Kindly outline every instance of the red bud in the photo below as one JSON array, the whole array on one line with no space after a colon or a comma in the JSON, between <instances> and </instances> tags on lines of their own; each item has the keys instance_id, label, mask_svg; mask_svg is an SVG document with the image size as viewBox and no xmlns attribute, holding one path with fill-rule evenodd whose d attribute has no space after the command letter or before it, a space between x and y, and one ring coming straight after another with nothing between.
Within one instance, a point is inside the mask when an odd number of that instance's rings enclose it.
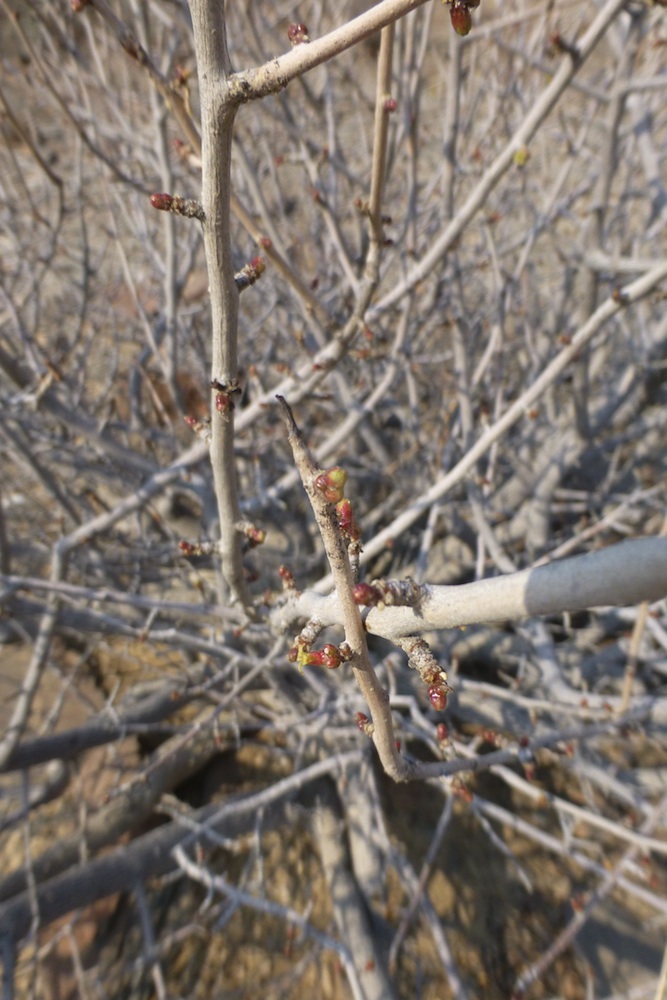
<instances>
[{"instance_id":1,"label":"red bud","mask_svg":"<svg viewBox=\"0 0 667 1000\"><path fill-rule=\"evenodd\" d=\"M450 6L450 17L452 26L458 35L465 36L469 33L472 27L472 19L468 7L463 3L458 1Z\"/></svg>"},{"instance_id":2,"label":"red bud","mask_svg":"<svg viewBox=\"0 0 667 1000\"><path fill-rule=\"evenodd\" d=\"M434 685L428 688L429 699L433 707L437 711L443 711L447 704L447 695L445 690L442 686Z\"/></svg>"},{"instance_id":3,"label":"red bud","mask_svg":"<svg viewBox=\"0 0 667 1000\"><path fill-rule=\"evenodd\" d=\"M335 669L339 667L342 661L341 655L338 649L335 645L329 643L324 646L322 650L307 651L303 651L299 657L299 661L302 666L322 666L328 669Z\"/></svg>"},{"instance_id":4,"label":"red bud","mask_svg":"<svg viewBox=\"0 0 667 1000\"><path fill-rule=\"evenodd\" d=\"M336 504L343 499L343 491L347 478L346 472L341 467L334 467L316 476L314 484L316 490L321 493L328 502Z\"/></svg>"},{"instance_id":5,"label":"red bud","mask_svg":"<svg viewBox=\"0 0 667 1000\"><path fill-rule=\"evenodd\" d=\"M163 211L170 211L173 204L173 197L167 193L155 193L150 196L151 204L155 209Z\"/></svg>"},{"instance_id":6,"label":"red bud","mask_svg":"<svg viewBox=\"0 0 667 1000\"><path fill-rule=\"evenodd\" d=\"M355 519L351 502L348 498L344 498L336 505L336 511L339 525L342 532L346 537L353 541L358 541L361 537L361 533Z\"/></svg>"},{"instance_id":7,"label":"red bud","mask_svg":"<svg viewBox=\"0 0 667 1000\"><path fill-rule=\"evenodd\" d=\"M366 583L358 583L353 590L353 598L356 604L363 606L376 607L382 600L382 596L376 588Z\"/></svg>"},{"instance_id":8,"label":"red bud","mask_svg":"<svg viewBox=\"0 0 667 1000\"><path fill-rule=\"evenodd\" d=\"M293 573L288 568L283 565L281 565L278 570L278 574L281 579L284 589L289 590L297 589L296 587Z\"/></svg>"},{"instance_id":9,"label":"red bud","mask_svg":"<svg viewBox=\"0 0 667 1000\"><path fill-rule=\"evenodd\" d=\"M311 41L310 40L307 26L302 23L294 23L289 25L287 32L290 43L294 46Z\"/></svg>"},{"instance_id":10,"label":"red bud","mask_svg":"<svg viewBox=\"0 0 667 1000\"><path fill-rule=\"evenodd\" d=\"M262 529L257 528L253 526L250 526L246 529L245 533L248 543L249 548L254 548L264 543L266 539L266 532Z\"/></svg>"}]
</instances>

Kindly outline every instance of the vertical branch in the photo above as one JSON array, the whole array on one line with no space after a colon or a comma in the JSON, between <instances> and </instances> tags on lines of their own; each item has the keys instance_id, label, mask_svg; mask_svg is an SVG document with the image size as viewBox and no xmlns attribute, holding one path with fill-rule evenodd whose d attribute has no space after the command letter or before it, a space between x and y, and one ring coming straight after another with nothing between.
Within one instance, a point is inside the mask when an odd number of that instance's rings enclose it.
<instances>
[{"instance_id":1,"label":"vertical branch","mask_svg":"<svg viewBox=\"0 0 667 1000\"><path fill-rule=\"evenodd\" d=\"M614 87L605 122L606 134L600 148L598 177L593 193L593 198L583 243L587 250L604 251L605 233L605 223L613 181L619 164L620 129L623 120L628 93L625 84L631 78L640 40L640 20L635 17L630 20L627 32L623 36L623 43L616 69ZM586 351L573 369L574 400L577 432L584 441L590 439L591 433L588 408L590 400L590 351ZM584 273L580 297L580 312L583 322L597 309L600 283L600 272L590 265Z\"/></svg>"},{"instance_id":2,"label":"vertical branch","mask_svg":"<svg viewBox=\"0 0 667 1000\"><path fill-rule=\"evenodd\" d=\"M451 219L453 215L454 203L454 190L456 163L456 150L460 116L460 100L462 57L463 48L459 37L453 31L449 38L449 55L447 77L446 102L444 120L443 153L444 153L442 187L443 203L446 219Z\"/></svg>"},{"instance_id":3,"label":"vertical branch","mask_svg":"<svg viewBox=\"0 0 667 1000\"><path fill-rule=\"evenodd\" d=\"M9 536L7 530L7 522L5 517L3 495L1 487L0 490L0 572L8 575L11 571L11 551L9 541Z\"/></svg>"},{"instance_id":4,"label":"vertical branch","mask_svg":"<svg viewBox=\"0 0 667 1000\"><path fill-rule=\"evenodd\" d=\"M233 395L238 387L238 290L235 284L231 245L230 222L232 139L236 105L230 96L227 81L231 68L227 47L224 4L211 0L190 0L199 79L202 141L202 201L204 212L204 241L208 272L212 328L212 356L211 457L220 526L220 551L222 572L229 592L225 597L249 607L250 599L243 573L240 535L236 527L241 520L234 450L234 412Z\"/></svg>"},{"instance_id":5,"label":"vertical branch","mask_svg":"<svg viewBox=\"0 0 667 1000\"><path fill-rule=\"evenodd\" d=\"M178 400L177 378L179 365L178 350L179 346L177 312L177 283L176 220L174 213L164 212L162 220L165 250L165 270L163 282L165 325L165 350L159 359L169 391L174 399ZM155 88L150 88L151 105L153 109L156 151L160 169L162 191L169 191L173 189L173 173L169 156L167 126L167 111Z\"/></svg>"},{"instance_id":6,"label":"vertical branch","mask_svg":"<svg viewBox=\"0 0 667 1000\"><path fill-rule=\"evenodd\" d=\"M373 157L371 171L371 190L369 204L369 215L371 235L371 248L367 262L367 273L372 274L375 281L379 262L379 253L383 239L383 230L381 208L386 166L389 117L392 111L391 94L392 63L395 31L395 24L391 23L381 31L381 36L376 87Z\"/></svg>"}]
</instances>

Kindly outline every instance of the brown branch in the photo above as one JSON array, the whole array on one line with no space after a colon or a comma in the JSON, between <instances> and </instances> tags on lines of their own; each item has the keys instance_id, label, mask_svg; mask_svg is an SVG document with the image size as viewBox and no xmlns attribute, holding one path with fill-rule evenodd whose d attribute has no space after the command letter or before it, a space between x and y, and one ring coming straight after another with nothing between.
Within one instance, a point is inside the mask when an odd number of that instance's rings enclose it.
<instances>
[{"instance_id":1,"label":"brown branch","mask_svg":"<svg viewBox=\"0 0 667 1000\"><path fill-rule=\"evenodd\" d=\"M327 774L334 774L359 758L359 751L351 751L314 764L268 788L222 806L218 803L212 803L193 812L182 822L173 822L154 830L103 856L50 879L35 890L40 926L45 926L73 911L120 892L132 891L138 883L175 870L177 866L171 853L177 845L191 840L193 836L187 829L195 829L198 839L215 841L216 833L223 831L227 837L239 836L254 825L258 809L274 806L306 784ZM27 891L0 906L0 945L10 946L25 937L30 930L33 917L33 898Z\"/></svg>"},{"instance_id":2,"label":"brown branch","mask_svg":"<svg viewBox=\"0 0 667 1000\"><path fill-rule=\"evenodd\" d=\"M409 780L413 769L397 749L388 695L378 680L370 660L365 631L359 607L353 599L354 581L346 544L339 528L334 507L315 486L315 479L320 471L305 444L289 406L283 397L277 396L295 462L315 516L332 574L339 603L341 619L346 641L352 652L351 663L354 675L371 713L374 728L373 739L385 771L397 781Z\"/></svg>"},{"instance_id":3,"label":"brown branch","mask_svg":"<svg viewBox=\"0 0 667 1000\"><path fill-rule=\"evenodd\" d=\"M185 745L181 735L174 736L163 745L152 763L105 805L87 816L84 829L69 837L64 837L32 861L33 880L39 884L69 868L80 860L82 835L88 852L93 853L108 845L116 843L123 834L136 830L151 813L161 796L201 769L214 754L223 752L228 743L219 729L204 720L200 728ZM22 868L4 877L0 882L0 900L9 899L25 890L27 882L26 871Z\"/></svg>"}]
</instances>

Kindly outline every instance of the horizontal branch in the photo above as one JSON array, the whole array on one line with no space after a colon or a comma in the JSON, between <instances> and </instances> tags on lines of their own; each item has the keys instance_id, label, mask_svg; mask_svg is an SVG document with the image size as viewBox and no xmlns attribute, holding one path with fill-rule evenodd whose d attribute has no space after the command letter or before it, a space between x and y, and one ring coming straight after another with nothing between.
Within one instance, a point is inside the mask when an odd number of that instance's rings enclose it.
<instances>
[{"instance_id":1,"label":"horizontal branch","mask_svg":"<svg viewBox=\"0 0 667 1000\"><path fill-rule=\"evenodd\" d=\"M7 590L0 592L0 605L9 601L13 594L18 591L29 593L32 591L54 593L70 599L103 604L107 603L125 605L140 611L158 612L161 617L173 616L187 619L204 617L217 621L229 612L228 608L214 604L200 604L184 601L169 601L105 587L85 587L60 580L56 581L36 577L0 574L0 586ZM242 620L239 612L233 612L233 621L240 625Z\"/></svg>"},{"instance_id":2,"label":"horizontal branch","mask_svg":"<svg viewBox=\"0 0 667 1000\"><path fill-rule=\"evenodd\" d=\"M645 538L626 541L600 551L567 559L533 569L457 586L422 586L423 598L418 608L396 607L373 608L366 614L365 623L368 632L390 640L431 631L482 623L504 622L530 616L573 612L595 607L633 605L645 600L654 601L667 595L667 538ZM316 619L324 626L340 624L340 613L336 594L324 598L312 591L306 591L275 611L272 617L273 624L286 630L303 620Z\"/></svg>"},{"instance_id":3,"label":"horizontal branch","mask_svg":"<svg viewBox=\"0 0 667 1000\"><path fill-rule=\"evenodd\" d=\"M137 726L143 727L164 721L186 705L196 696L181 682L168 679L157 692L142 699L114 716L100 715L81 726L42 736L25 739L17 745L7 759L0 766L0 774L37 766L52 760L71 760L87 750L113 742L132 733Z\"/></svg>"}]
</instances>

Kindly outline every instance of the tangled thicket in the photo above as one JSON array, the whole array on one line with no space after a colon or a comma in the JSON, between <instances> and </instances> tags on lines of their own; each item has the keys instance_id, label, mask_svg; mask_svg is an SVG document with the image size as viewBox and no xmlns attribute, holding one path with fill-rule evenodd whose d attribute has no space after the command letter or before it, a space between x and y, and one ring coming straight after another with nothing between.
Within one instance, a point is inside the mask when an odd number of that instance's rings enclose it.
<instances>
[{"instance_id":1,"label":"tangled thicket","mask_svg":"<svg viewBox=\"0 0 667 1000\"><path fill-rule=\"evenodd\" d=\"M244 3L131 0L0 0L0 456L0 681L2 685L0 942L4 998L281 996L345 998L562 996L655 995L665 916L665 720L667 541L665 537L667 128L663 5L621 0L418 3ZM615 966L594 946L614 929Z\"/></svg>"}]
</instances>

